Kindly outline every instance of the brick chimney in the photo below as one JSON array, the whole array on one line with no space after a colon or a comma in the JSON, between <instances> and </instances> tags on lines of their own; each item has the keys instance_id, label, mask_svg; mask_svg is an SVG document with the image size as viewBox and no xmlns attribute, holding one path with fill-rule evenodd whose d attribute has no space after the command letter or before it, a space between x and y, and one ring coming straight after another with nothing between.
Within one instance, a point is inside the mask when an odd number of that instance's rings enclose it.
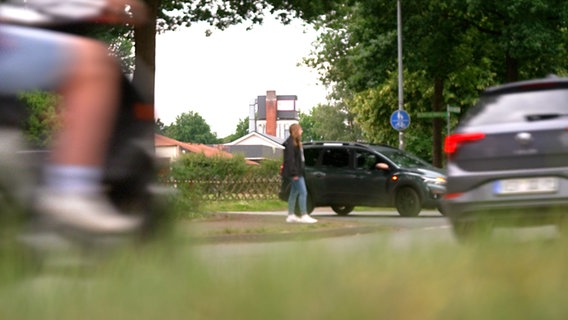
<instances>
[{"instance_id":1,"label":"brick chimney","mask_svg":"<svg viewBox=\"0 0 568 320\"><path fill-rule=\"evenodd\" d=\"M277 99L276 92L273 90L267 91L266 96L266 134L276 136L277 112Z\"/></svg>"}]
</instances>

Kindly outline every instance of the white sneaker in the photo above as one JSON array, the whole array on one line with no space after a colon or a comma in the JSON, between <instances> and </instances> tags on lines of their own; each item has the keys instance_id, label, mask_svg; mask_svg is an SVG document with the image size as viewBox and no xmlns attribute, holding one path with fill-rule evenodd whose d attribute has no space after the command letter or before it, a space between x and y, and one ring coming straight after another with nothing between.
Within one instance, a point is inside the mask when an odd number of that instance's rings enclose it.
<instances>
[{"instance_id":1,"label":"white sneaker","mask_svg":"<svg viewBox=\"0 0 568 320\"><path fill-rule=\"evenodd\" d=\"M305 215L302 215L300 219L299 219L301 223L306 223L310 224L318 222L317 221L317 220L313 218L309 215L307 214L303 214Z\"/></svg>"},{"instance_id":2,"label":"white sneaker","mask_svg":"<svg viewBox=\"0 0 568 320\"><path fill-rule=\"evenodd\" d=\"M301 220L297 215L293 214L289 214L286 219L286 222L289 223L301 223Z\"/></svg>"},{"instance_id":3,"label":"white sneaker","mask_svg":"<svg viewBox=\"0 0 568 320\"><path fill-rule=\"evenodd\" d=\"M68 228L83 232L99 234L124 234L133 232L139 229L142 224L142 218L130 215L126 215L117 210L103 194L80 194L61 192L56 192L47 190L39 194L36 205L41 215L58 227Z\"/></svg>"}]
</instances>

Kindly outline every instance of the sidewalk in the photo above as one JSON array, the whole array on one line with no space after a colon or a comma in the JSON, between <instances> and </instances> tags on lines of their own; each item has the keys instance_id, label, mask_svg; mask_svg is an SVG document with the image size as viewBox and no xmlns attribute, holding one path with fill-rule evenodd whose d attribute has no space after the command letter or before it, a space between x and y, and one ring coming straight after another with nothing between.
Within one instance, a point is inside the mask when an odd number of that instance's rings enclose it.
<instances>
[{"instance_id":1,"label":"sidewalk","mask_svg":"<svg viewBox=\"0 0 568 320\"><path fill-rule=\"evenodd\" d=\"M278 212L263 214L238 212L240 213L212 213L210 218L188 222L181 226L182 232L187 233L192 241L199 243L242 242L294 241L326 237L334 237L368 233L383 230L390 230L390 228L374 224L368 224L338 217L321 217L315 216L319 221L314 224L291 224L285 222L286 212Z\"/></svg>"}]
</instances>

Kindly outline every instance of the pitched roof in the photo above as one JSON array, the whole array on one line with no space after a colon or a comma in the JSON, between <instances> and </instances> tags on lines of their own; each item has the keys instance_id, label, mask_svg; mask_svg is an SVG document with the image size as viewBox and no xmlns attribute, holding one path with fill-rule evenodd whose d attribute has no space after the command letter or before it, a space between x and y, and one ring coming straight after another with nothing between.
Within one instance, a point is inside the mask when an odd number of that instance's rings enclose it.
<instances>
[{"instance_id":1,"label":"pitched roof","mask_svg":"<svg viewBox=\"0 0 568 320\"><path fill-rule=\"evenodd\" d=\"M282 147L282 146L285 141L285 139L255 131L253 131L241 137L236 140L226 144L225 145L229 146L238 145L242 142L255 136L267 142L268 144L273 145L280 147Z\"/></svg>"},{"instance_id":2,"label":"pitched roof","mask_svg":"<svg viewBox=\"0 0 568 320\"><path fill-rule=\"evenodd\" d=\"M155 134L155 147L163 147L176 146L190 152L197 153L203 153L206 157L218 156L216 155L230 158L234 156L230 153L217 148L201 144L182 142L159 134ZM247 164L258 164L252 161L246 160Z\"/></svg>"},{"instance_id":3,"label":"pitched roof","mask_svg":"<svg viewBox=\"0 0 568 320\"><path fill-rule=\"evenodd\" d=\"M268 139L271 140L276 143L282 145L287 140L282 138L270 135L258 132L261 136L263 136Z\"/></svg>"}]
</instances>

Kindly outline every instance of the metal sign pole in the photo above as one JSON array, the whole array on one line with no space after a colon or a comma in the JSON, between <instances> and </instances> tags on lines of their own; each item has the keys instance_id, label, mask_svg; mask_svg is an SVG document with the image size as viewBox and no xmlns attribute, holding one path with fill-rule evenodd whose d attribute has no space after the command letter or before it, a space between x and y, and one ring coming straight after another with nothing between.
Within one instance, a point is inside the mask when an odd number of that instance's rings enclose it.
<instances>
[{"instance_id":1,"label":"metal sign pole","mask_svg":"<svg viewBox=\"0 0 568 320\"><path fill-rule=\"evenodd\" d=\"M402 53L402 36L401 9L401 5L400 0L397 0L397 27L398 49L398 110L403 110L403 74ZM404 135L403 130L399 130L399 149L404 150Z\"/></svg>"},{"instance_id":2,"label":"metal sign pole","mask_svg":"<svg viewBox=\"0 0 568 320\"><path fill-rule=\"evenodd\" d=\"M450 105L447 105L447 120L446 118L447 122L446 124L447 128L447 135L445 136L449 136L450 134Z\"/></svg>"}]
</instances>

